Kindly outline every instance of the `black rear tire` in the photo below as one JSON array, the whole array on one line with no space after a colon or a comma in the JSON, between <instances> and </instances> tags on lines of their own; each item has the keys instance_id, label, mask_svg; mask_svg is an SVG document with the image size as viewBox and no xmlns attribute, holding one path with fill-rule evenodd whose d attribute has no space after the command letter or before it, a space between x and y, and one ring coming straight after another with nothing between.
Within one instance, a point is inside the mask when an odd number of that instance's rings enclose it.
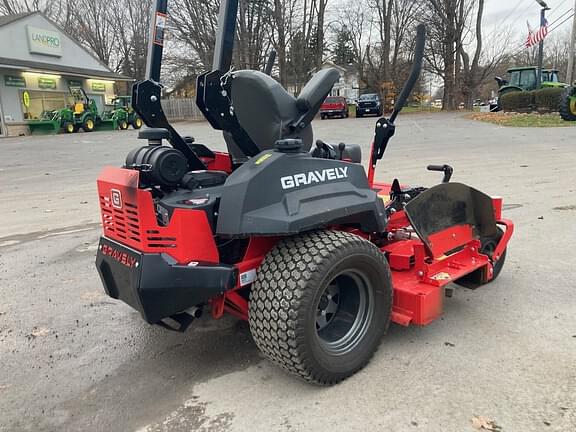
<instances>
[{"instance_id":1,"label":"black rear tire","mask_svg":"<svg viewBox=\"0 0 576 432\"><path fill-rule=\"evenodd\" d=\"M260 268L250 294L249 321L251 332L258 347L268 358L286 370L308 381L322 385L330 385L340 382L364 367L373 355L389 325L392 305L392 291L390 271L384 256L378 248L370 242L353 234L337 231L318 231L281 240L268 254Z\"/></svg>"},{"instance_id":2,"label":"black rear tire","mask_svg":"<svg viewBox=\"0 0 576 432\"><path fill-rule=\"evenodd\" d=\"M567 87L561 96L559 110L561 118L566 121L576 121L576 104L573 103L572 100L575 96L573 96L574 90L572 87Z\"/></svg>"}]
</instances>

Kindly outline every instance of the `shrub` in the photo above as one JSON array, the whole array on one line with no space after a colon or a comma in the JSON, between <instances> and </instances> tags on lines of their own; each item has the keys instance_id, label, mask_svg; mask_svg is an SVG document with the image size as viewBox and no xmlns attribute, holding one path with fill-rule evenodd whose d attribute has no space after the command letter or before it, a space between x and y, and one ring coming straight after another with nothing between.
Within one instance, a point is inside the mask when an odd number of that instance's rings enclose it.
<instances>
[{"instance_id":1,"label":"shrub","mask_svg":"<svg viewBox=\"0 0 576 432\"><path fill-rule=\"evenodd\" d=\"M533 92L534 94L534 100L536 108L540 111L546 111L550 112L559 111L562 95L565 89L563 88L553 87L555 88L544 88Z\"/></svg>"},{"instance_id":2,"label":"shrub","mask_svg":"<svg viewBox=\"0 0 576 432\"><path fill-rule=\"evenodd\" d=\"M501 96L500 101L501 106L504 111L527 112L531 111L535 103L534 98L534 92L522 91L513 91L505 94Z\"/></svg>"}]
</instances>

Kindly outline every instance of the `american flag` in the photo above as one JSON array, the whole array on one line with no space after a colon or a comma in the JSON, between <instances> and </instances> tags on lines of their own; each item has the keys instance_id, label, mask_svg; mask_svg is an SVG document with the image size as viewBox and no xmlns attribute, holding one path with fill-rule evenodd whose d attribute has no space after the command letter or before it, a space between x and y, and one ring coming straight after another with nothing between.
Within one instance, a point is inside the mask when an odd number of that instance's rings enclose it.
<instances>
[{"instance_id":1,"label":"american flag","mask_svg":"<svg viewBox=\"0 0 576 432\"><path fill-rule=\"evenodd\" d=\"M548 32L548 22L545 18L538 30L534 31L530 26L529 22L527 22L528 28L529 33L525 45L528 49L529 48L540 43L547 36Z\"/></svg>"}]
</instances>

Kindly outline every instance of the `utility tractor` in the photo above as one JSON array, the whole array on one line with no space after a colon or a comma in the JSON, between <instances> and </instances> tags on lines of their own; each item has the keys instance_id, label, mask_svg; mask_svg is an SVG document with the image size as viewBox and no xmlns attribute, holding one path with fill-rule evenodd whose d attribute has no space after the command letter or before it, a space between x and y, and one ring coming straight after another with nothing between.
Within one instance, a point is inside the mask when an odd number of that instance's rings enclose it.
<instances>
[{"instance_id":1,"label":"utility tractor","mask_svg":"<svg viewBox=\"0 0 576 432\"><path fill-rule=\"evenodd\" d=\"M111 109L103 112L101 117L103 123L109 121L113 122L113 129L127 130L130 125L135 129L140 129L143 125L143 121L136 113L132 107L132 96L118 96L111 100Z\"/></svg>"},{"instance_id":2,"label":"utility tractor","mask_svg":"<svg viewBox=\"0 0 576 432\"><path fill-rule=\"evenodd\" d=\"M73 115L72 125L67 125L63 128L68 133L77 131L81 128L86 132L92 132L101 120L95 100L88 97L88 96L82 87L72 86L68 88L73 99L73 103L72 107Z\"/></svg>"},{"instance_id":3,"label":"utility tractor","mask_svg":"<svg viewBox=\"0 0 576 432\"><path fill-rule=\"evenodd\" d=\"M389 183L375 181L375 169L396 129L395 120L417 81L422 64L425 41L425 26L418 26L413 69L390 118L378 118L367 170L362 165L361 146L341 143L333 145L314 139L312 122L340 74L336 69L324 69L314 75L296 98L265 72L231 69L238 0L221 0L213 69L197 78L197 104L212 127L222 131L229 152L218 152L181 135L168 123L161 106L160 70L163 44L161 27L167 13L165 0L159 0L152 22L156 30L151 42L147 80L133 85L134 108L148 127L138 134L147 143L129 152L122 168L106 167L97 180L103 231L95 263L107 294L139 311L145 322L182 332L205 311L215 320L227 314L248 322L255 343L265 356L282 368L310 382L325 385L336 384L363 368L377 349L391 322L404 326L430 324L441 316L445 297L458 285L473 288L492 282L501 273L514 223L502 217L502 198L491 197L467 185L450 182L453 170L449 165L430 165L427 169L444 174L442 183L429 188L409 185L396 179Z\"/></svg>"},{"instance_id":4,"label":"utility tractor","mask_svg":"<svg viewBox=\"0 0 576 432\"><path fill-rule=\"evenodd\" d=\"M536 90L540 88L551 88L555 87L562 88L568 85L559 81L558 70L552 69L542 69L542 81L540 85L538 85L538 69L535 65L529 67L522 67L510 68L507 72L508 76L507 80L500 77L495 78L499 86L498 92L500 97L505 94L518 91L529 91Z\"/></svg>"}]
</instances>

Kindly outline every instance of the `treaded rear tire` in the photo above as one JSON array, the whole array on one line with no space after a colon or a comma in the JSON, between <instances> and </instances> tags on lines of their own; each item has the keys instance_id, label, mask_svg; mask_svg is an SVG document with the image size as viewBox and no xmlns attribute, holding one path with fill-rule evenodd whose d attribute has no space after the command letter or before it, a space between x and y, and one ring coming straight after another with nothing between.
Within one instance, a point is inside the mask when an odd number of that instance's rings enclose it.
<instances>
[{"instance_id":1,"label":"treaded rear tire","mask_svg":"<svg viewBox=\"0 0 576 432\"><path fill-rule=\"evenodd\" d=\"M561 96L559 110L561 118L566 121L576 121L576 113L573 113L571 107L571 98L576 96L572 94L574 90L573 87L567 87Z\"/></svg>"},{"instance_id":2,"label":"treaded rear tire","mask_svg":"<svg viewBox=\"0 0 576 432\"><path fill-rule=\"evenodd\" d=\"M310 382L322 385L330 385L340 382L363 368L374 354L389 326L392 306L392 287L389 267L383 253L369 241L350 233L338 231L317 231L281 240L267 255L259 270L251 291L249 306L249 322L252 335L257 345L266 357L286 370ZM326 347L316 321L320 302L327 287L350 272L358 271L370 291L370 318L363 327L361 334L345 353L336 354ZM351 288L344 282L343 289ZM342 300L348 295L342 294Z\"/></svg>"}]
</instances>

